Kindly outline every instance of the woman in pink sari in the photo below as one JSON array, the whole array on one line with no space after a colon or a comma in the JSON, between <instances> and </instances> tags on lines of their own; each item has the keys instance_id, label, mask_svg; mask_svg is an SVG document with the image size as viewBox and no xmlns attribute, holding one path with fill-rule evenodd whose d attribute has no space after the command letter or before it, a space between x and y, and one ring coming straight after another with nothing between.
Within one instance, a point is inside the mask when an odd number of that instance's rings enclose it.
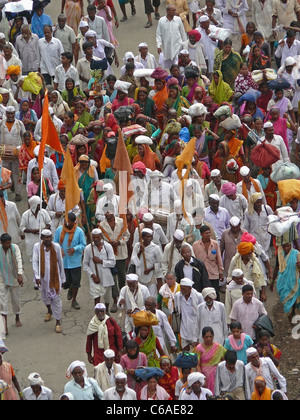
<instances>
[{"instance_id":1,"label":"woman in pink sari","mask_svg":"<svg viewBox=\"0 0 300 420\"><path fill-rule=\"evenodd\" d=\"M289 134L290 128L293 132L297 130L293 122L291 121L287 121L287 119L281 116L281 112L279 108L277 106L273 106L270 110L264 122L271 121L274 127L274 134L279 135L282 137L286 146L288 151L289 151Z\"/></svg>"},{"instance_id":2,"label":"woman in pink sari","mask_svg":"<svg viewBox=\"0 0 300 420\"><path fill-rule=\"evenodd\" d=\"M4 380L9 386L9 388L4 392L3 397L2 395L3 400L19 400L17 399L23 400L23 396L22 395L20 386L16 377L15 374L14 370L11 364L3 361L3 357L2 355L4 351L3 349L0 355L0 380ZM17 390L19 395L19 399L17 395L17 394L15 390Z\"/></svg>"},{"instance_id":3,"label":"woman in pink sari","mask_svg":"<svg viewBox=\"0 0 300 420\"><path fill-rule=\"evenodd\" d=\"M112 12L110 8L107 4L107 0L97 0L97 7L98 11L97 12L97 16L103 17L105 21L107 26L110 39L110 42L117 47L119 44L115 37L114 38L113 29L113 16Z\"/></svg>"},{"instance_id":4,"label":"woman in pink sari","mask_svg":"<svg viewBox=\"0 0 300 420\"><path fill-rule=\"evenodd\" d=\"M220 362L224 360L226 350L223 346L218 343L214 342L214 330L210 327L205 327L202 331L202 337L204 342L200 344L196 347L196 351L199 355L197 369L197 371L205 375L206 379L206 386L210 391L214 393L215 385L215 379L217 367Z\"/></svg>"}]
</instances>

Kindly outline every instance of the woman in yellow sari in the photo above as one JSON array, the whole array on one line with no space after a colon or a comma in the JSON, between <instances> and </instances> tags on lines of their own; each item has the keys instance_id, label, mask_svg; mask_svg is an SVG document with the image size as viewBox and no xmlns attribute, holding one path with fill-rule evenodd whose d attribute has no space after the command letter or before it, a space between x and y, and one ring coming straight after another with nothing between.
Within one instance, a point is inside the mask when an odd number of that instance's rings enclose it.
<instances>
[{"instance_id":1,"label":"woman in yellow sari","mask_svg":"<svg viewBox=\"0 0 300 420\"><path fill-rule=\"evenodd\" d=\"M227 83L223 81L223 76L222 71L218 70L213 73L213 78L211 83L208 89L208 95L213 98L213 102L218 104L219 105L223 102L231 102L234 92L231 88Z\"/></svg>"}]
</instances>

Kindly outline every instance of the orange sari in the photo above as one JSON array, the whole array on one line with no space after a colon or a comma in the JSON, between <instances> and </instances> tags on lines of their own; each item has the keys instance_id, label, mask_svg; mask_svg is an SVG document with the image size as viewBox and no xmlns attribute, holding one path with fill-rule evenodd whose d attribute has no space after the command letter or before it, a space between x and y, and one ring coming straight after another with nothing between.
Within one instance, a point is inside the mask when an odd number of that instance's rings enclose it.
<instances>
[{"instance_id":1,"label":"orange sari","mask_svg":"<svg viewBox=\"0 0 300 420\"><path fill-rule=\"evenodd\" d=\"M144 163L146 167L147 168L153 171L159 168L160 164L160 162L156 154L152 151L148 145L143 144L144 150L144 156L143 158L138 154L133 158L132 165L137 162L140 161Z\"/></svg>"}]
</instances>

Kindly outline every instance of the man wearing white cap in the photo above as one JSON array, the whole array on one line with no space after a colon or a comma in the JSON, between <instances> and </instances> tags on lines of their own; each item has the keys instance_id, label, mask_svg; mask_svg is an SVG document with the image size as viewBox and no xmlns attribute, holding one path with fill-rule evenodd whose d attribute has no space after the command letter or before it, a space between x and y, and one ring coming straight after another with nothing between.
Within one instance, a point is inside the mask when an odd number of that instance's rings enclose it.
<instances>
[{"instance_id":1,"label":"man wearing white cap","mask_svg":"<svg viewBox=\"0 0 300 420\"><path fill-rule=\"evenodd\" d=\"M200 32L201 38L201 42L204 47L205 53L206 58L207 56L208 71L208 75L212 74L213 70L214 62L215 50L218 44L218 42L213 40L209 35L211 31L210 32L209 26L210 28L210 20L208 16L206 15L202 15L199 20L199 24L198 28L195 28Z\"/></svg>"},{"instance_id":2,"label":"man wearing white cap","mask_svg":"<svg viewBox=\"0 0 300 420\"><path fill-rule=\"evenodd\" d=\"M154 55L149 53L149 51L147 43L143 42L139 44L138 48L139 50L139 54L135 57L134 61L140 63L147 69L156 69L158 66L156 59Z\"/></svg>"},{"instance_id":3,"label":"man wearing white cap","mask_svg":"<svg viewBox=\"0 0 300 420\"><path fill-rule=\"evenodd\" d=\"M154 218L154 216L150 213L145 213L143 216L143 223L140 224L140 229L143 230L144 228L148 228L152 230L153 232L153 243L159 246L162 251L162 253L167 243L168 245L168 240L160 224L156 223L153 222ZM137 243L139 242L139 230L137 227L134 234L133 246Z\"/></svg>"},{"instance_id":4,"label":"man wearing white cap","mask_svg":"<svg viewBox=\"0 0 300 420\"><path fill-rule=\"evenodd\" d=\"M15 116L16 109L12 106L8 106L6 109L6 119L1 121L0 126L1 140L1 144L7 147L9 146L15 148L22 145L23 141L22 138L25 131L26 131L23 122L16 119ZM5 153L2 159L2 163L3 167L11 171L12 173L11 177L14 185L15 195L15 201L21 201L21 185L19 182L19 161L17 156L13 156L12 151L10 160L5 159Z\"/></svg>"},{"instance_id":5,"label":"man wearing white cap","mask_svg":"<svg viewBox=\"0 0 300 420\"><path fill-rule=\"evenodd\" d=\"M226 208L220 207L219 203L220 199L218 194L211 194L209 197L209 206L204 211L204 220L211 224L216 234L218 242L220 242L221 237L224 230L230 228L230 216L228 211Z\"/></svg>"},{"instance_id":6,"label":"man wearing white cap","mask_svg":"<svg viewBox=\"0 0 300 420\"><path fill-rule=\"evenodd\" d=\"M57 191L58 183L59 181L56 168L53 160L46 156L47 152L45 149L45 154L43 166L43 177L49 179L52 185L55 192ZM35 157L29 161L27 172L27 176L26 189L28 189L28 185L31 181L31 173L33 168L39 167L38 163L38 159L39 151L40 146L38 146L34 149L34 153Z\"/></svg>"},{"instance_id":7,"label":"man wearing white cap","mask_svg":"<svg viewBox=\"0 0 300 420\"><path fill-rule=\"evenodd\" d=\"M186 218L183 212L182 205L182 201L178 199L174 203L174 211L169 214L167 218L167 230L166 235L169 241L171 242L173 238L174 234L177 229L181 230L185 233L190 234L193 229L193 220L192 215L188 212L186 212Z\"/></svg>"},{"instance_id":8,"label":"man wearing white cap","mask_svg":"<svg viewBox=\"0 0 300 420\"><path fill-rule=\"evenodd\" d=\"M104 205L103 211L105 218L99 225L103 235L104 240L109 243L113 248L115 255L116 263L116 267L117 273L115 273L115 280L117 277L118 283L113 289L113 295L114 303L110 311L111 312L117 312L117 299L119 295L119 290L125 285L126 275L126 263L128 256L128 252L127 243L130 238L130 234L128 230L123 231L124 223L123 219L119 217L115 217L115 212L113 204L108 203Z\"/></svg>"},{"instance_id":9,"label":"man wearing white cap","mask_svg":"<svg viewBox=\"0 0 300 420\"><path fill-rule=\"evenodd\" d=\"M193 347L193 340L194 328L197 321L197 306L204 302L202 294L198 292L194 287L193 289L194 282L188 278L183 278L180 283L180 292L176 293L174 297L174 313L178 321L178 328L176 331L173 326L174 333L176 334L180 333L181 341L181 348L186 351L189 351L191 345Z\"/></svg>"},{"instance_id":10,"label":"man wearing white cap","mask_svg":"<svg viewBox=\"0 0 300 420\"><path fill-rule=\"evenodd\" d=\"M229 229L225 229L222 234L220 241L220 245L221 253L223 258L224 266L224 274L226 278L228 271L232 258L236 255L236 250L237 246L241 241L241 237L245 230L241 228L241 221L238 217L234 216L229 221L230 225Z\"/></svg>"},{"instance_id":11,"label":"man wearing white cap","mask_svg":"<svg viewBox=\"0 0 300 420\"><path fill-rule=\"evenodd\" d=\"M173 240L166 245L164 249L163 255L162 266L163 275L165 276L169 271L174 271L176 264L182 259L181 254L181 249L182 245L188 245L191 249L192 255L194 255L192 248L184 239L185 237L184 233L181 229L177 229L174 233Z\"/></svg>"},{"instance_id":12,"label":"man wearing white cap","mask_svg":"<svg viewBox=\"0 0 300 420\"><path fill-rule=\"evenodd\" d=\"M263 198L263 204L267 204L266 201L264 192L261 184L259 180L258 179L254 179L251 177L250 170L247 166L244 166L240 168L240 174L242 178L242 182L241 180L237 185L237 193L239 194L243 194L249 203L249 200L252 194L256 192L260 192Z\"/></svg>"},{"instance_id":13,"label":"man wearing white cap","mask_svg":"<svg viewBox=\"0 0 300 420\"><path fill-rule=\"evenodd\" d=\"M222 345L223 345L228 334L227 335L228 330L226 316L225 306L223 303L216 301L217 295L215 289L212 287L207 287L202 290L202 295L205 301L197 307L197 321L194 327L193 339L195 344L197 343L203 342L202 331L204 327L211 327L214 332L214 341Z\"/></svg>"},{"instance_id":14,"label":"man wearing white cap","mask_svg":"<svg viewBox=\"0 0 300 420\"><path fill-rule=\"evenodd\" d=\"M103 400L109 400L113 401L118 400L137 400L137 396L135 391L127 386L127 375L124 373L120 372L115 375L115 386L108 389L104 392Z\"/></svg>"},{"instance_id":15,"label":"man wearing white cap","mask_svg":"<svg viewBox=\"0 0 300 420\"><path fill-rule=\"evenodd\" d=\"M189 401L196 400L207 400L207 396L213 396L213 393L208 389L203 387L205 383L205 376L201 373L197 372L193 372L188 376L187 381L187 386L181 392L179 398L179 400L191 400Z\"/></svg>"},{"instance_id":16,"label":"man wearing white cap","mask_svg":"<svg viewBox=\"0 0 300 420\"><path fill-rule=\"evenodd\" d=\"M131 264L136 268L136 273L139 277L139 282L148 287L150 295L156 297L158 292L162 285L162 277L163 277L161 264L162 262L162 253L159 247L153 243L153 231L150 229L144 228L142 232L142 243L138 243L134 246L131 259Z\"/></svg>"},{"instance_id":17,"label":"man wearing white cap","mask_svg":"<svg viewBox=\"0 0 300 420\"><path fill-rule=\"evenodd\" d=\"M62 286L65 281L65 275L63 259L60 245L52 242L52 233L49 229L45 229L41 233L42 244L36 243L33 248L32 266L36 283L40 288L41 292L41 299L48 309L44 321L49 322L53 316L56 320L56 325L55 330L58 334L62 332L61 323L62 308L61 291Z\"/></svg>"},{"instance_id":18,"label":"man wearing white cap","mask_svg":"<svg viewBox=\"0 0 300 420\"><path fill-rule=\"evenodd\" d=\"M206 185L205 188L204 196L205 206L207 207L209 204L209 196L212 194L216 194L221 198L223 194L221 190L222 186L229 181L225 180L222 180L221 174L220 170L216 169L215 169L211 171L211 182Z\"/></svg>"},{"instance_id":19,"label":"man wearing white cap","mask_svg":"<svg viewBox=\"0 0 300 420\"><path fill-rule=\"evenodd\" d=\"M89 275L90 291L91 296L94 300L94 304L100 303L101 297L104 297L105 304L108 311L111 295L111 287L114 286L114 279L111 270L116 264L114 251L111 245L103 240L103 235L101 229L94 229L92 232L93 243L87 245L84 251L83 262L83 270Z\"/></svg>"},{"instance_id":20,"label":"man wearing white cap","mask_svg":"<svg viewBox=\"0 0 300 420\"><path fill-rule=\"evenodd\" d=\"M270 120L264 124L265 140L270 144L277 148L280 152L280 161L277 162L273 165L272 166L274 169L277 165L282 163L281 161L286 162L290 162L290 160L288 152L287 147L282 137L279 135L274 134L274 127ZM274 112L278 113L278 111L272 111L271 109L270 113Z\"/></svg>"},{"instance_id":21,"label":"man wearing white cap","mask_svg":"<svg viewBox=\"0 0 300 420\"><path fill-rule=\"evenodd\" d=\"M281 390L285 393L287 392L287 383L285 378L280 373L273 362L269 357L264 357L260 358L258 351L253 347L249 347L246 351L248 358L248 362L249 362L246 366L246 376L248 383L249 388L251 393L255 392L254 391L254 382L257 377L259 372L259 376L261 376L265 379L267 388L274 390L274 379L277 380Z\"/></svg>"},{"instance_id":22,"label":"man wearing white cap","mask_svg":"<svg viewBox=\"0 0 300 420\"><path fill-rule=\"evenodd\" d=\"M238 299L242 298L242 289L244 285L249 284L254 288L254 283L251 281L246 279L242 270L240 269L234 269L231 276L232 280L228 279L227 282L225 297L225 304L227 320L228 325L231 323L230 316L231 311L234 304ZM255 291L253 296L256 297Z\"/></svg>"},{"instance_id":23,"label":"man wearing white cap","mask_svg":"<svg viewBox=\"0 0 300 420\"><path fill-rule=\"evenodd\" d=\"M126 315L124 321L124 330L126 333L130 333L135 330L133 319L128 315L138 309L139 310L145 310L145 301L150 295L148 288L144 285L139 283L139 277L135 274L126 274L126 281L127 285L120 290L120 294L119 299L117 305L124 311Z\"/></svg>"},{"instance_id":24,"label":"man wearing white cap","mask_svg":"<svg viewBox=\"0 0 300 420\"><path fill-rule=\"evenodd\" d=\"M50 117L53 123L58 134L59 135L61 131L61 128L63 123L54 113L54 111L52 107L49 107L49 111ZM40 142L42 137L42 117L37 121L34 132L34 136L35 140Z\"/></svg>"},{"instance_id":25,"label":"man wearing white cap","mask_svg":"<svg viewBox=\"0 0 300 420\"><path fill-rule=\"evenodd\" d=\"M96 206L96 210L95 215L97 219L101 222L105 220L105 216L103 212L103 209L106 204L111 204L114 208L114 215L117 216L119 215L119 205L120 197L116 194L114 190L114 186L110 183L106 183L103 187L104 195L101 196L98 200Z\"/></svg>"},{"instance_id":26,"label":"man wearing white cap","mask_svg":"<svg viewBox=\"0 0 300 420\"><path fill-rule=\"evenodd\" d=\"M198 179L187 179L184 185L184 196L185 212L192 214L200 209L204 209L205 205L204 204L204 199L201 187ZM174 190L175 191L178 199L180 199L181 183L180 179L173 184Z\"/></svg>"},{"instance_id":27,"label":"man wearing white cap","mask_svg":"<svg viewBox=\"0 0 300 420\"><path fill-rule=\"evenodd\" d=\"M94 367L94 376L103 392L110 388L115 386L115 376L119 373L123 373L123 369L121 365L115 362L115 352L111 349L106 349L103 354L104 358L103 362Z\"/></svg>"}]
</instances>

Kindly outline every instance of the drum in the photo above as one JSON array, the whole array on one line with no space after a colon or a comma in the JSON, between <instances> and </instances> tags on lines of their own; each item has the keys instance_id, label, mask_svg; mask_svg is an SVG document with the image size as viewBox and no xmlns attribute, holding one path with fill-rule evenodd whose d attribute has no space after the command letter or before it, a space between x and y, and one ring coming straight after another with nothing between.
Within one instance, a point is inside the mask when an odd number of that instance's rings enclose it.
<instances>
[{"instance_id":1,"label":"drum","mask_svg":"<svg viewBox=\"0 0 300 420\"><path fill-rule=\"evenodd\" d=\"M16 146L8 145L0 145L0 157L5 161L10 161L17 160L18 158L18 148L17 150Z\"/></svg>"}]
</instances>

